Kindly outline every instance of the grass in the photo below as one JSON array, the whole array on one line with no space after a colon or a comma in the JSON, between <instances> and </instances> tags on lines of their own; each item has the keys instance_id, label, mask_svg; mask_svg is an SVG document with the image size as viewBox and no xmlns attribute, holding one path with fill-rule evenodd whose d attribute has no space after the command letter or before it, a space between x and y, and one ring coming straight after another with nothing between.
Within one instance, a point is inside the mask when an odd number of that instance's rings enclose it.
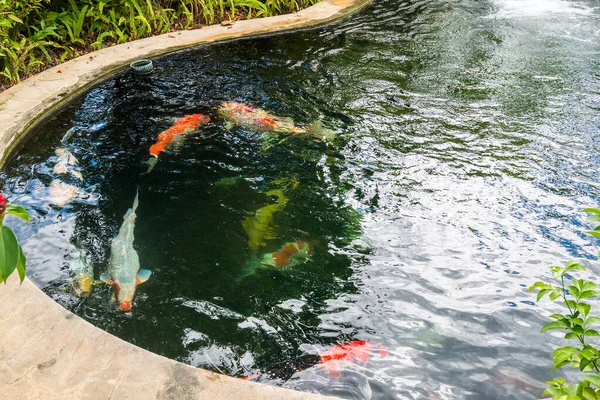
<instances>
[{"instance_id":1,"label":"grass","mask_svg":"<svg viewBox=\"0 0 600 400\"><path fill-rule=\"evenodd\" d=\"M148 36L186 29L194 29L223 21L272 16L300 10L314 4L320 0L189 0L175 1L153 0L109 0L103 1L79 0L0 0L0 91L37 72L88 52Z\"/></svg>"}]
</instances>

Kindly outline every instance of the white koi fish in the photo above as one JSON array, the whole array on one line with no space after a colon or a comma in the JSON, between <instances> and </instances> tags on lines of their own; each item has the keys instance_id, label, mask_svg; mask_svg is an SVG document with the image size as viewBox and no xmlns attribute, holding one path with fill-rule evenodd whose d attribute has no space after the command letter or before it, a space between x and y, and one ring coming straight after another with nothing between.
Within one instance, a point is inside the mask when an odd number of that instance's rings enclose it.
<instances>
[{"instance_id":1,"label":"white koi fish","mask_svg":"<svg viewBox=\"0 0 600 400\"><path fill-rule=\"evenodd\" d=\"M78 161L71 152L64 148L57 148L55 151L55 155L57 156L57 160L52 172L53 175L58 175L65 174L70 175L74 178L80 181L84 181L81 173L78 169Z\"/></svg>"},{"instance_id":2,"label":"white koi fish","mask_svg":"<svg viewBox=\"0 0 600 400\"><path fill-rule=\"evenodd\" d=\"M103 273L100 277L100 279L114 288L114 299L118 304L119 311L131 311L133 298L138 285L148 280L151 274L150 270L140 269L139 256L133 246L136 215L138 204L139 193L137 193L132 207L127 212L124 217L124 221L117 236L112 240L111 247L111 253L107 272Z\"/></svg>"}]
</instances>

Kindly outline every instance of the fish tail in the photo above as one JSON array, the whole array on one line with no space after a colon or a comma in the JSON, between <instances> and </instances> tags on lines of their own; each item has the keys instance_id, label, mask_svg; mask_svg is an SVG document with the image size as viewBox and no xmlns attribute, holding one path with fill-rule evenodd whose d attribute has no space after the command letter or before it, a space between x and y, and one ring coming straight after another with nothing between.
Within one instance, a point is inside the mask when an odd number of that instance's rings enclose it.
<instances>
[{"instance_id":1,"label":"fish tail","mask_svg":"<svg viewBox=\"0 0 600 400\"><path fill-rule=\"evenodd\" d=\"M75 128L77 127L71 127L65 134L62 138L61 141L61 142L64 146L70 139L77 129Z\"/></svg>"},{"instance_id":2,"label":"fish tail","mask_svg":"<svg viewBox=\"0 0 600 400\"><path fill-rule=\"evenodd\" d=\"M317 120L307 128L306 132L315 137L326 141L330 141L336 138L336 134L333 130L323 127L321 120Z\"/></svg>"},{"instance_id":3,"label":"fish tail","mask_svg":"<svg viewBox=\"0 0 600 400\"><path fill-rule=\"evenodd\" d=\"M126 220L132 217L135 219L136 213L137 208L139 204L139 187L136 191L136 196L133 203L132 207L128 210L123 219Z\"/></svg>"},{"instance_id":4,"label":"fish tail","mask_svg":"<svg viewBox=\"0 0 600 400\"><path fill-rule=\"evenodd\" d=\"M259 265L260 267L260 261L256 259L252 259L245 263L245 264L240 274L235 280L235 281L239 283L240 282L245 278L255 273Z\"/></svg>"},{"instance_id":5,"label":"fish tail","mask_svg":"<svg viewBox=\"0 0 600 400\"><path fill-rule=\"evenodd\" d=\"M136 196L133 203L132 209L133 213L135 213L139 204L139 188L137 188L136 191Z\"/></svg>"}]
</instances>

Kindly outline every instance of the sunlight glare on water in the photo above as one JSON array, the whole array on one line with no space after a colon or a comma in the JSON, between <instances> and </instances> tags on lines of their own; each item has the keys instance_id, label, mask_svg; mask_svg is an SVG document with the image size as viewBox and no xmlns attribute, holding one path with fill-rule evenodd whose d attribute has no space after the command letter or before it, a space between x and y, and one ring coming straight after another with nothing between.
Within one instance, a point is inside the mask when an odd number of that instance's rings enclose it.
<instances>
[{"instance_id":1,"label":"sunlight glare on water","mask_svg":"<svg viewBox=\"0 0 600 400\"><path fill-rule=\"evenodd\" d=\"M0 176L11 200L31 210L35 224L13 224L28 251L28 276L56 301L101 328L148 350L194 365L239 377L253 376L261 382L353 399L538 399L552 374L551 351L562 343L560 337L538 332L554 306L536 301L526 288L538 279L550 279L548 266L579 257L591 266L585 277L598 280L597 242L583 233L589 226L581 209L599 204L600 132L600 9L595 1L381 0L342 22L316 30L213 45L156 59L155 74L141 78L124 73L96 86L40 125ZM63 288L69 282L70 258L78 240L89 255L97 276L107 268L109 246L138 187L141 195L134 240L143 267L153 271L151 278L138 288L132 312L120 313L109 302L109 288L98 286L87 300L79 299ZM318 120L338 136L331 142L280 136L229 125L215 112L223 100L251 104L307 127ZM69 128L75 132L67 145L78 159L85 180L76 202L61 209L47 204L54 151ZM190 135L178 147L162 154L151 174L143 175L150 145L178 118L195 112L212 116L212 121ZM286 270L248 271L247 264L298 239L315 247L310 259ZM253 251L242 221L257 210L277 201L276 190L284 191L287 202L273 217L273 238ZM335 345L362 340L380 344L386 351L375 351L366 362L346 363L340 375L318 362Z\"/></svg>"}]
</instances>

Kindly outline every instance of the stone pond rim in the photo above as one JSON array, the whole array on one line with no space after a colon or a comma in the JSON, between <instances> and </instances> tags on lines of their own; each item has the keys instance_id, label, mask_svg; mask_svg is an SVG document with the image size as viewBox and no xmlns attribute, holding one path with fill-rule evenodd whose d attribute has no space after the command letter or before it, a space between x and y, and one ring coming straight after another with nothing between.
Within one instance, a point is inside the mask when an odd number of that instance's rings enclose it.
<instances>
[{"instance_id":1,"label":"stone pond rim","mask_svg":"<svg viewBox=\"0 0 600 400\"><path fill-rule=\"evenodd\" d=\"M139 348L99 329L58 305L27 279L20 286L16 275L0 288L0 358L4 360L0 367L0 388L3 398L16 399L153 399L271 399L302 400L327 398L323 396L254 383L214 373L169 359ZM369 0L324 0L319 3L293 14L237 22L232 26L215 25L196 30L175 32L147 38L107 48L84 55L44 71L0 93L0 168L27 135L29 129L80 93L121 70L137 59L155 57L187 48L227 40L265 35L306 28L314 28L350 15L371 1Z\"/></svg>"}]
</instances>

